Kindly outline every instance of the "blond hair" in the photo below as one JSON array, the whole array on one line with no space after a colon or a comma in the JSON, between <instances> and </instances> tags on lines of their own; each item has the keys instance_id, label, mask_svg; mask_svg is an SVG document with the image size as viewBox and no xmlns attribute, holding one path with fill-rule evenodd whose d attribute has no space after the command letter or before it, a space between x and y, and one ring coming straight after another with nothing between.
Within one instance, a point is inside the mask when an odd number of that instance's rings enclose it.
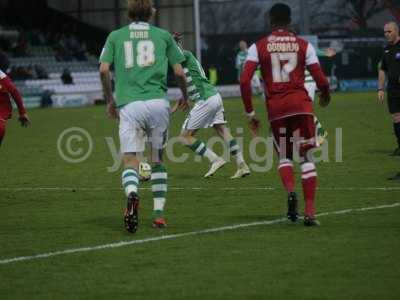
<instances>
[{"instance_id":1,"label":"blond hair","mask_svg":"<svg viewBox=\"0 0 400 300\"><path fill-rule=\"evenodd\" d=\"M153 1L151 0L127 0L128 16L132 21L139 21L146 22L150 20L153 15L155 11L153 7Z\"/></svg>"}]
</instances>

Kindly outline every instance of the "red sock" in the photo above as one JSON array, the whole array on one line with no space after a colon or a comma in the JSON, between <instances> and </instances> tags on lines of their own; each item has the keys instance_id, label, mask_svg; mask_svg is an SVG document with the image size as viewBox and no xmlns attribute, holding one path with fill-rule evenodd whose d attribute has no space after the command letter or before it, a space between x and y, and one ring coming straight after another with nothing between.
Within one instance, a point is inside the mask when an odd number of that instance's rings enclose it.
<instances>
[{"instance_id":1,"label":"red sock","mask_svg":"<svg viewBox=\"0 0 400 300\"><path fill-rule=\"evenodd\" d=\"M302 172L302 184L305 203L305 209L304 214L305 216L314 217L315 213L314 203L317 184L317 175L314 163L305 163L301 166Z\"/></svg>"},{"instance_id":2,"label":"red sock","mask_svg":"<svg viewBox=\"0 0 400 300\"><path fill-rule=\"evenodd\" d=\"M278 169L282 182L287 192L294 192L295 184L294 171L292 162L289 160L281 160Z\"/></svg>"}]
</instances>

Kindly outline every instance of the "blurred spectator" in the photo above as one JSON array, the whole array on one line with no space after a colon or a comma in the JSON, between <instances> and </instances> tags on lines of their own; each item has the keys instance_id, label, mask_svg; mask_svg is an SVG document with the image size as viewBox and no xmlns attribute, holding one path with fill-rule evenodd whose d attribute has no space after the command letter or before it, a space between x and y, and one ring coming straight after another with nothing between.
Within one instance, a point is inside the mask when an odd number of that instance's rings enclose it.
<instances>
[{"instance_id":1,"label":"blurred spectator","mask_svg":"<svg viewBox=\"0 0 400 300\"><path fill-rule=\"evenodd\" d=\"M34 67L31 65L30 65L24 69L26 69L26 75L28 78L26 79L36 79L37 77Z\"/></svg>"},{"instance_id":2,"label":"blurred spectator","mask_svg":"<svg viewBox=\"0 0 400 300\"><path fill-rule=\"evenodd\" d=\"M28 32L28 39L31 45L34 46L41 46L46 45L46 39L44 35L41 31L35 29L33 30Z\"/></svg>"},{"instance_id":3,"label":"blurred spectator","mask_svg":"<svg viewBox=\"0 0 400 300\"><path fill-rule=\"evenodd\" d=\"M65 37L66 38L63 38L61 42L67 50L75 59L79 61L83 61L87 60L86 55L86 51L85 46L81 44L73 34L67 33Z\"/></svg>"},{"instance_id":4,"label":"blurred spectator","mask_svg":"<svg viewBox=\"0 0 400 300\"><path fill-rule=\"evenodd\" d=\"M31 67L19 66L13 66L10 71L9 73L9 77L14 80L16 81L21 80L25 80L34 79L35 77L33 72L33 68L30 66Z\"/></svg>"},{"instance_id":5,"label":"blurred spectator","mask_svg":"<svg viewBox=\"0 0 400 300\"><path fill-rule=\"evenodd\" d=\"M50 90L45 90L42 95L41 98L41 107L43 108L47 107L51 107L53 103L51 96L53 92Z\"/></svg>"},{"instance_id":6,"label":"blurred spectator","mask_svg":"<svg viewBox=\"0 0 400 300\"><path fill-rule=\"evenodd\" d=\"M37 79L48 79L49 77L47 70L42 66L37 64L34 67L36 74Z\"/></svg>"},{"instance_id":7,"label":"blurred spectator","mask_svg":"<svg viewBox=\"0 0 400 300\"><path fill-rule=\"evenodd\" d=\"M10 61L6 53L0 49L0 69L5 71L8 70L8 69L10 65Z\"/></svg>"},{"instance_id":8,"label":"blurred spectator","mask_svg":"<svg viewBox=\"0 0 400 300\"><path fill-rule=\"evenodd\" d=\"M75 58L79 61L87 61L87 53L86 55L87 51L86 44L82 43L84 44L80 44L80 47L78 51L74 53Z\"/></svg>"},{"instance_id":9,"label":"blurred spectator","mask_svg":"<svg viewBox=\"0 0 400 300\"><path fill-rule=\"evenodd\" d=\"M12 48L13 55L16 57L25 57L30 55L30 49L28 40L25 35L21 33L18 38L18 39Z\"/></svg>"},{"instance_id":10,"label":"blurred spectator","mask_svg":"<svg viewBox=\"0 0 400 300\"><path fill-rule=\"evenodd\" d=\"M12 47L12 43L11 43L10 39L4 38L5 37L0 37L0 48L5 51L10 51Z\"/></svg>"},{"instance_id":11,"label":"blurred spectator","mask_svg":"<svg viewBox=\"0 0 400 300\"><path fill-rule=\"evenodd\" d=\"M71 74L68 68L65 68L63 71L63 72L61 76L61 81L62 79L63 84L74 84L72 75Z\"/></svg>"},{"instance_id":12,"label":"blurred spectator","mask_svg":"<svg viewBox=\"0 0 400 300\"><path fill-rule=\"evenodd\" d=\"M86 61L87 57L86 52L87 52L85 44L80 43L74 35L70 33L65 34L67 35L62 34L58 34L58 36L56 39L56 43L53 48L56 53L56 60L59 61L72 61L70 60Z\"/></svg>"},{"instance_id":13,"label":"blurred spectator","mask_svg":"<svg viewBox=\"0 0 400 300\"><path fill-rule=\"evenodd\" d=\"M61 38L54 46L53 48L55 52L55 57L57 61L69 61L73 60L73 58L71 52L65 47L64 38Z\"/></svg>"},{"instance_id":14,"label":"blurred spectator","mask_svg":"<svg viewBox=\"0 0 400 300\"><path fill-rule=\"evenodd\" d=\"M79 50L80 46L80 44L76 38L76 37L69 33L65 36L64 41L65 47L69 50L74 53L75 52Z\"/></svg>"}]
</instances>

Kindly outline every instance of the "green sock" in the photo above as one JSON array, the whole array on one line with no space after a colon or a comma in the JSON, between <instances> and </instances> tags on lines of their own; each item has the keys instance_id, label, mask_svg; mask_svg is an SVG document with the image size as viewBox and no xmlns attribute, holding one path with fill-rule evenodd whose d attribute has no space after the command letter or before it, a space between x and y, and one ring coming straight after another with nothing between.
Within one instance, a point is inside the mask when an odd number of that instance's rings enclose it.
<instances>
[{"instance_id":1,"label":"green sock","mask_svg":"<svg viewBox=\"0 0 400 300\"><path fill-rule=\"evenodd\" d=\"M228 142L228 144L229 150L231 155L235 158L237 165L240 165L244 163L244 160L242 152L236 140L237 139L233 139Z\"/></svg>"},{"instance_id":2,"label":"green sock","mask_svg":"<svg viewBox=\"0 0 400 300\"><path fill-rule=\"evenodd\" d=\"M217 160L218 160L219 157L213 151L208 148L207 147L204 142L200 141L201 140L196 140L192 145L188 146L192 151L201 156L203 156L205 157L212 163Z\"/></svg>"},{"instance_id":3,"label":"green sock","mask_svg":"<svg viewBox=\"0 0 400 300\"><path fill-rule=\"evenodd\" d=\"M130 169L125 169L122 174L122 185L125 191L127 197L132 192L138 193L139 180L138 175L136 170L132 168L128 168Z\"/></svg>"},{"instance_id":4,"label":"green sock","mask_svg":"<svg viewBox=\"0 0 400 300\"><path fill-rule=\"evenodd\" d=\"M152 190L154 205L153 213L154 217L158 217L162 216L162 215L166 201L167 185L167 172L165 166L161 164L157 164L152 167L151 181L152 183Z\"/></svg>"},{"instance_id":5,"label":"green sock","mask_svg":"<svg viewBox=\"0 0 400 300\"><path fill-rule=\"evenodd\" d=\"M163 215L163 210L153 210L153 217L154 219L161 218L162 218L164 214Z\"/></svg>"}]
</instances>

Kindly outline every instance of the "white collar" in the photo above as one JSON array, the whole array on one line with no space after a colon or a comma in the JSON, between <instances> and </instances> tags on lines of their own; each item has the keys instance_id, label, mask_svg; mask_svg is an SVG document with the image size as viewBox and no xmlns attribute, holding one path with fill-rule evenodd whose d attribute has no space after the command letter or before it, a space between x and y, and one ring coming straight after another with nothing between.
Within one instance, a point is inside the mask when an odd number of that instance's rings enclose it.
<instances>
[{"instance_id":1,"label":"white collar","mask_svg":"<svg viewBox=\"0 0 400 300\"><path fill-rule=\"evenodd\" d=\"M150 26L149 23L143 22L133 22L129 25L129 29L132 30L148 30Z\"/></svg>"}]
</instances>

